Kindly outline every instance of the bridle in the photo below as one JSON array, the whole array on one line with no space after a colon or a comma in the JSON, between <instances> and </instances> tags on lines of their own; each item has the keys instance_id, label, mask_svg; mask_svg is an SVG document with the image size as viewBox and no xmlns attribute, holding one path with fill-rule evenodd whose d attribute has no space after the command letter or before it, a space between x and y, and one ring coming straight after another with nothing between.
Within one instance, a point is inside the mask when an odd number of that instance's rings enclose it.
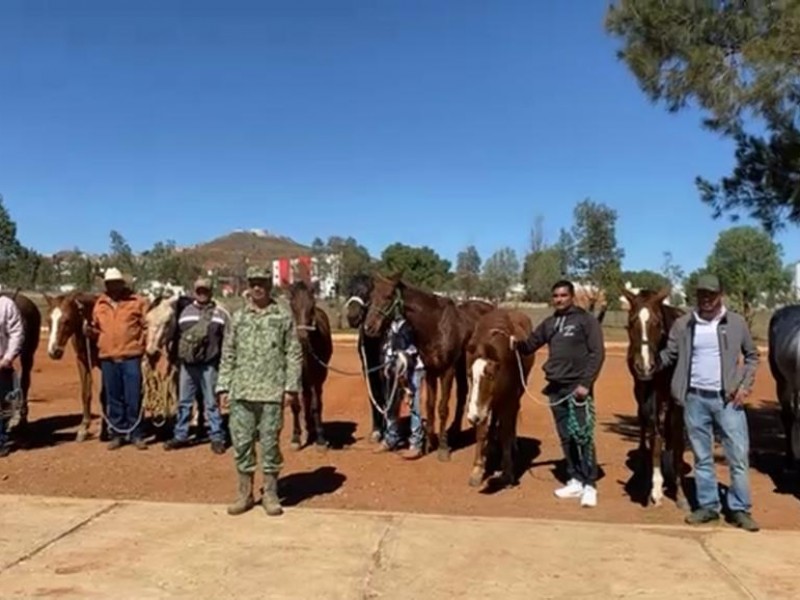
<instances>
[{"instance_id":1,"label":"bridle","mask_svg":"<svg viewBox=\"0 0 800 600\"><path fill-rule=\"evenodd\" d=\"M374 305L369 305L367 309L367 314L373 311L380 313L383 319L392 319L397 314L403 312L404 307L402 295L401 291L397 288L395 288L392 301L386 307L381 307Z\"/></svg>"}]
</instances>

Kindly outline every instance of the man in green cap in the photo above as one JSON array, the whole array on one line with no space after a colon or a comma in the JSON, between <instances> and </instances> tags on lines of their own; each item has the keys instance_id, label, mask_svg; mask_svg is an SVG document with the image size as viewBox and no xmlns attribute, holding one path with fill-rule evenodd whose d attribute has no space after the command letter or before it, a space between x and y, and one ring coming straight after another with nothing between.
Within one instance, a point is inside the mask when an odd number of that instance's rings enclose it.
<instances>
[{"instance_id":1,"label":"man in green cap","mask_svg":"<svg viewBox=\"0 0 800 600\"><path fill-rule=\"evenodd\" d=\"M283 421L283 410L285 405L296 401L301 385L302 352L291 313L287 307L275 302L271 295L272 281L268 270L257 267L249 267L247 273L249 289L245 306L234 313L223 343L222 355L216 389L221 404L230 406L229 424L238 476L238 497L235 503L228 507L228 514L235 515L242 514L254 505L253 487L256 464L255 440L260 437L262 469L264 474L262 505L269 516L277 516L283 512L277 493L277 479L284 463L279 444Z\"/></svg>"},{"instance_id":2,"label":"man in green cap","mask_svg":"<svg viewBox=\"0 0 800 600\"><path fill-rule=\"evenodd\" d=\"M759 353L744 318L724 306L721 286L718 276L707 274L699 277L696 287L696 308L676 321L670 331L667 346L660 354L658 369L676 365L671 385L672 396L684 409L684 421L694 456L694 469L697 493L698 508L685 518L688 524L703 524L719 519L720 506L713 453L715 427L719 432L726 459L729 465L731 482L727 494L727 503L732 524L748 531L759 531L750 513L752 507L749 477L749 439L745 404L751 390L759 360Z\"/></svg>"}]
</instances>

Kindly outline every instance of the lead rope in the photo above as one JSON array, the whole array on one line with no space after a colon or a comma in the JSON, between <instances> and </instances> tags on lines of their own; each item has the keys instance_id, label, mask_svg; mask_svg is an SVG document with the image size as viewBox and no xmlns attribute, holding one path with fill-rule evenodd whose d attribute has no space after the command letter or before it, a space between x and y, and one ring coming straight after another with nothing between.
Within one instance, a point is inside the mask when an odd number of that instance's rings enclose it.
<instances>
[{"instance_id":1,"label":"lead rope","mask_svg":"<svg viewBox=\"0 0 800 600\"><path fill-rule=\"evenodd\" d=\"M578 400L572 392L551 403L547 400L541 400L532 394L529 390L524 372L524 368L520 352L515 347L514 351L521 383L525 395L537 404L551 408L568 401L568 412L567 429L570 437L574 439L580 455L582 447L588 445L591 449L594 438L594 431L596 419L596 413L594 403L591 395L587 395L584 400ZM577 413L578 408L584 408L584 425L580 424ZM508 338L512 336L503 330L494 328L489 333L498 333Z\"/></svg>"}]
</instances>

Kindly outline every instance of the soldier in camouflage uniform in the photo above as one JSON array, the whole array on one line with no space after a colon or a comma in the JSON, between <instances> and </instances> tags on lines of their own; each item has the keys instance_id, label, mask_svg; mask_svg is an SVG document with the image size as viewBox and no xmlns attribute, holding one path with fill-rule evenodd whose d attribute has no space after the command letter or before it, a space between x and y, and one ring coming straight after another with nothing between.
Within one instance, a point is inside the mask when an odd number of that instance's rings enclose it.
<instances>
[{"instance_id":1,"label":"soldier in camouflage uniform","mask_svg":"<svg viewBox=\"0 0 800 600\"><path fill-rule=\"evenodd\" d=\"M229 329L224 338L221 361L216 388L221 404L230 404L229 425L239 480L237 501L227 509L230 515L242 514L254 505L253 486L256 463L255 440L260 437L262 466L264 475L263 506L269 516L281 515L283 511L277 495L277 479L283 463L279 440L283 424L283 410L285 405L297 401L301 383L302 351L289 307L278 303L271 297L271 276L267 269L252 267L248 269L249 298L247 305L233 314Z\"/></svg>"}]
</instances>

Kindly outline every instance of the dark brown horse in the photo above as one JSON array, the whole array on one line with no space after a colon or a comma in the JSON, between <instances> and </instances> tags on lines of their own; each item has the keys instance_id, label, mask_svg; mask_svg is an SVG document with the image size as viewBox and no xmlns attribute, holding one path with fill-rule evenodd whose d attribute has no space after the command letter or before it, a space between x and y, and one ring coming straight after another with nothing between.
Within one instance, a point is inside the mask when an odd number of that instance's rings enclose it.
<instances>
[{"instance_id":1,"label":"dark brown horse","mask_svg":"<svg viewBox=\"0 0 800 600\"><path fill-rule=\"evenodd\" d=\"M302 393L301 398L306 425L307 445L315 442L318 450L325 450L328 446L322 422L323 396L323 386L328 374L328 364L332 355L333 347L330 324L327 314L316 305L314 292L310 285L301 280L292 284L289 289L290 304L303 352L302 381ZM292 406L293 418L293 430L291 442L292 449L299 450L301 446L301 429L299 417L300 407L297 403Z\"/></svg>"},{"instance_id":2,"label":"dark brown horse","mask_svg":"<svg viewBox=\"0 0 800 600\"><path fill-rule=\"evenodd\" d=\"M41 328L41 314L36 304L26 296L19 293L12 294L1 294L12 298L20 312L23 326L24 340L20 355L20 386L23 400L22 407L19 413L17 423L13 418L10 426L20 425L24 427L27 422L28 408L28 399L35 354L39 344Z\"/></svg>"},{"instance_id":3,"label":"dark brown horse","mask_svg":"<svg viewBox=\"0 0 800 600\"><path fill-rule=\"evenodd\" d=\"M49 306L49 327L48 356L54 360L60 360L63 356L66 345L71 339L75 353L81 388L82 410L82 420L76 436L77 441L82 442L88 437L91 420L91 404L93 389L92 367L99 369L98 346L84 334L84 325L90 321L94 305L98 298L97 294L74 292L54 297L44 296ZM102 390L100 396L101 406L103 401ZM105 423L100 431L105 432ZM106 436L101 433L101 440Z\"/></svg>"},{"instance_id":4,"label":"dark brown horse","mask_svg":"<svg viewBox=\"0 0 800 600\"><path fill-rule=\"evenodd\" d=\"M643 453L647 452L646 437L650 438L649 456L652 467L650 498L654 505L660 506L663 498L663 488L665 481L675 491L677 504L681 509L687 506L682 487L684 471L683 465L684 439L683 410L672 398L669 385L675 368L655 371L658 353L665 348L672 324L684 313L679 309L663 304L669 293L668 289L657 292L642 289L637 295L626 289L622 292L629 303L629 320L627 328L629 340L627 364L634 381L634 394L637 402L640 431L639 450Z\"/></svg>"},{"instance_id":5,"label":"dark brown horse","mask_svg":"<svg viewBox=\"0 0 800 600\"><path fill-rule=\"evenodd\" d=\"M403 282L399 274L388 278L376 274L373 278L373 286L364 331L367 336L378 337L383 334L393 318L395 311L400 311L409 323L414 333L418 350L425 366L427 390L426 401L426 426L429 448L438 447L439 460L450 460L450 440L460 432L467 393L466 346L481 311L489 312L494 309L491 304L474 302L470 304L468 309L460 309L452 299L430 293ZM449 413L449 399L455 380L457 401L455 417L450 432L446 430ZM439 426L438 437L434 433L434 415L439 380L442 387L438 406Z\"/></svg>"}]
</instances>

